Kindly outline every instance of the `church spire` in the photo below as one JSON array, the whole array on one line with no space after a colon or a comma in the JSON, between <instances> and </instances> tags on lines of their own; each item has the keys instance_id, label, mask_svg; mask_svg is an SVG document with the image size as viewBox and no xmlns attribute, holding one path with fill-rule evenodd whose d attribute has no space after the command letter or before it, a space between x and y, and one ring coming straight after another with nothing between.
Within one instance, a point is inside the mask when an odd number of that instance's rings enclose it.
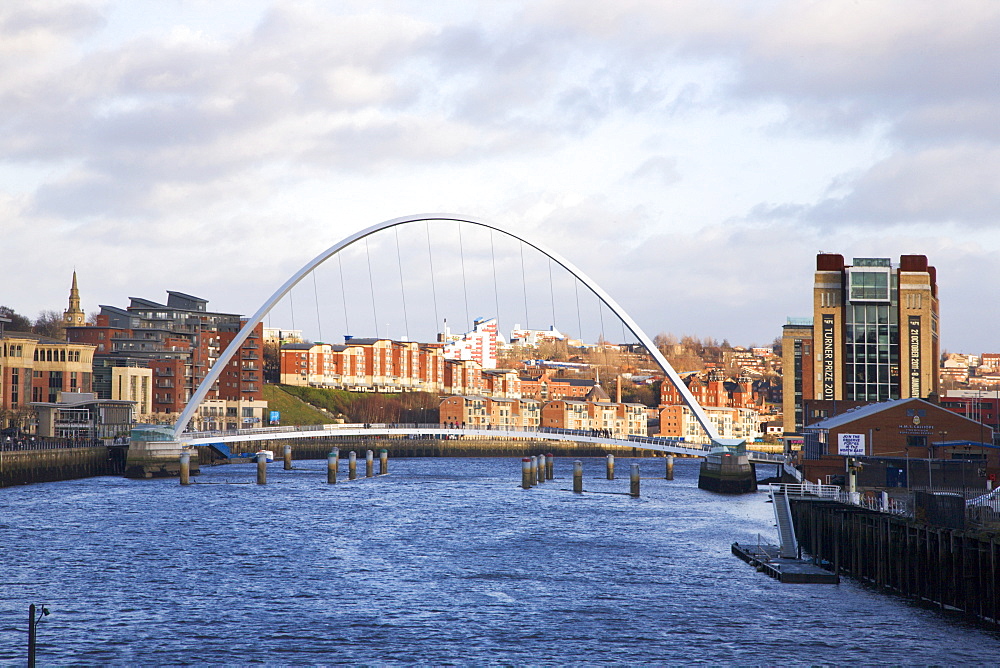
<instances>
[{"instance_id":1,"label":"church spire","mask_svg":"<svg viewBox=\"0 0 1000 668\"><path fill-rule=\"evenodd\" d=\"M64 313L64 318L63 322L64 326L83 326L85 323L85 314L80 305L80 299L77 281L76 271L73 270L72 284L69 297L69 307Z\"/></svg>"}]
</instances>

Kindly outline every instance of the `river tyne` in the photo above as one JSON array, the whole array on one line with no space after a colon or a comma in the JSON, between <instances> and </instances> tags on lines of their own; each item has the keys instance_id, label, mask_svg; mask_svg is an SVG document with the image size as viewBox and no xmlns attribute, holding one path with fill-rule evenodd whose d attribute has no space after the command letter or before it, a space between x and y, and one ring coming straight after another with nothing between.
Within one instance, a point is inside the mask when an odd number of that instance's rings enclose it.
<instances>
[{"instance_id":1,"label":"river tyne","mask_svg":"<svg viewBox=\"0 0 1000 668\"><path fill-rule=\"evenodd\" d=\"M584 459L584 495L571 493L571 460L556 460L556 479L530 490L521 490L518 459L391 459L390 475L368 479L326 485L325 461L296 461L292 472L270 464L267 486L256 486L254 466L208 466L190 487L171 479L139 481L106 477L0 489L0 549L4 562L0 606L0 664L24 665L28 603L45 604L52 613L38 625L38 665L363 665L577 665L994 664L1000 661L1000 636L952 615L875 592L846 579L839 585L781 585L729 554L732 541L775 540L772 511L764 493L727 497L697 489L697 461L677 460L675 481L662 480L664 459L641 459L642 497L628 497L628 459L619 459L618 481L604 481L604 460Z\"/></svg>"}]
</instances>

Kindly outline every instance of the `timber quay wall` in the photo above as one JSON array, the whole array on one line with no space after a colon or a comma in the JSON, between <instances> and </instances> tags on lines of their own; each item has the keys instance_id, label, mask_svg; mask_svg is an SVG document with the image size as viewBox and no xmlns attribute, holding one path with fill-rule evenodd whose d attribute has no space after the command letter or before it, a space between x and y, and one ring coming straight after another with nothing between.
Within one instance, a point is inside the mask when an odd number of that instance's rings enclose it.
<instances>
[{"instance_id":1,"label":"timber quay wall","mask_svg":"<svg viewBox=\"0 0 1000 668\"><path fill-rule=\"evenodd\" d=\"M478 438L434 439L417 439L405 437L372 437L353 436L347 437L279 439L264 441L244 441L226 443L234 455L251 454L263 449L274 451L276 459L281 457L284 445L291 445L293 459L325 459L332 447L338 447L343 458L353 449L363 458L365 450L370 449L377 453L384 448L391 457L519 457L543 454L552 454L565 457L604 457L609 454L619 457L652 457L664 454L636 447L528 439L486 439ZM198 446L199 460L204 466L226 462L207 446Z\"/></svg>"},{"instance_id":2,"label":"timber quay wall","mask_svg":"<svg viewBox=\"0 0 1000 668\"><path fill-rule=\"evenodd\" d=\"M791 500L796 535L802 548L820 560L828 562L835 571L887 592L900 595L944 609L959 611L994 628L1000 627L1000 532L986 529L955 529L925 524L907 518L828 501Z\"/></svg>"},{"instance_id":3,"label":"timber quay wall","mask_svg":"<svg viewBox=\"0 0 1000 668\"><path fill-rule=\"evenodd\" d=\"M88 447L73 447L32 450L0 451L0 488L26 484L57 481L109 475L124 475L127 447L119 446L90 446Z\"/></svg>"}]
</instances>

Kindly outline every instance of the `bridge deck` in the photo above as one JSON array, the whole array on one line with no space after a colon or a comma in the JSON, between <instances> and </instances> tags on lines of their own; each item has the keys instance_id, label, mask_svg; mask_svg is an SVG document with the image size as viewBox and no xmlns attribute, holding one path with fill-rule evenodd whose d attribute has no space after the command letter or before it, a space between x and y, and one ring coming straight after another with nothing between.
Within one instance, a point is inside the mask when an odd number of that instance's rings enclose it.
<instances>
[{"instance_id":1,"label":"bridge deck","mask_svg":"<svg viewBox=\"0 0 1000 668\"><path fill-rule=\"evenodd\" d=\"M543 428L535 429L487 428L446 428L436 424L401 424L397 425L381 424L335 424L294 427L277 427L218 432L188 432L183 435L182 440L192 445L207 445L217 443L257 441L304 438L329 438L371 436L413 436L431 439L442 439L455 437L509 439L507 438L552 440L640 448L664 453L691 456L705 456L711 447L663 437L629 436L628 440L594 435L589 431ZM782 464L786 461L784 455L747 451L751 462L758 463Z\"/></svg>"}]
</instances>

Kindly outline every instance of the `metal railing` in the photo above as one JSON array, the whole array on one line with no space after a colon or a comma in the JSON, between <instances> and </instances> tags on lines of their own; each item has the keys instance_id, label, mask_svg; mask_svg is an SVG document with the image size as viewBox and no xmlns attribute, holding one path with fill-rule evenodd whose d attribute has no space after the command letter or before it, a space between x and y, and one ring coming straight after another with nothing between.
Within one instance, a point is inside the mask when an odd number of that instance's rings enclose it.
<instances>
[{"instance_id":1,"label":"metal railing","mask_svg":"<svg viewBox=\"0 0 1000 668\"><path fill-rule=\"evenodd\" d=\"M115 446L123 446L128 445L128 438L104 439L79 439L30 437L26 438L4 438L0 439L0 451L7 452L48 450L58 450L74 448Z\"/></svg>"},{"instance_id":2,"label":"metal railing","mask_svg":"<svg viewBox=\"0 0 1000 668\"><path fill-rule=\"evenodd\" d=\"M769 490L772 495L779 494L784 494L791 498L815 498L835 500L839 500L841 493L841 487L834 485L825 485L805 481L801 483L772 483L768 485Z\"/></svg>"}]
</instances>

